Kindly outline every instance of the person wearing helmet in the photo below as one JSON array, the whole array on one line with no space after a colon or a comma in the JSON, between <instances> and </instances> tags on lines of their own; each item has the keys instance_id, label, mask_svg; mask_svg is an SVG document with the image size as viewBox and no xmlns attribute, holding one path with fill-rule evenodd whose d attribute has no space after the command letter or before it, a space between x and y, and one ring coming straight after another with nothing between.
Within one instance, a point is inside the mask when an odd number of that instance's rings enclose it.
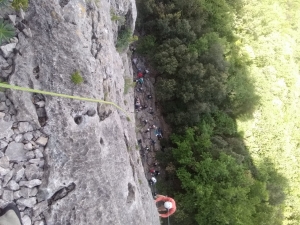
<instances>
[{"instance_id":1,"label":"person wearing helmet","mask_svg":"<svg viewBox=\"0 0 300 225\"><path fill-rule=\"evenodd\" d=\"M176 204L174 200L174 199L171 198L166 196L161 195L157 195L156 198L155 203L161 202L165 203L160 207L158 209L159 212L162 212L158 215L161 216L159 217L166 218L172 215L176 210Z\"/></svg>"}]
</instances>

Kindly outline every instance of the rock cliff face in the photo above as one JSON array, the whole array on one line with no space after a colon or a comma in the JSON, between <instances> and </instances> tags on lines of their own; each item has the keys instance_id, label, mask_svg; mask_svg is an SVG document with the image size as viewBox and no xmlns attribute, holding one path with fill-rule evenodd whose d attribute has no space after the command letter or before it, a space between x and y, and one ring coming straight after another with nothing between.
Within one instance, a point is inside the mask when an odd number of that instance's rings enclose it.
<instances>
[{"instance_id":1,"label":"rock cliff face","mask_svg":"<svg viewBox=\"0 0 300 225\"><path fill-rule=\"evenodd\" d=\"M13 107L12 111L5 103L5 110L1 110L0 131L2 158L5 157L6 169L3 179L10 173L10 186L2 185L3 191L10 192L5 201L14 200L21 209L24 224L73 225L78 224L120 225L135 224L160 224L137 149L137 142L135 134L134 102L132 89L124 95L125 77L132 79L131 61L127 53L119 53L115 47L121 20L112 20L112 15L117 15L121 18L125 18L125 25L133 30L136 16L135 0L40 0L31 2L25 14L21 13L16 17L16 25L18 32L15 46L9 46L8 53L3 47L0 61L2 67L1 76L11 84L65 94L101 99L114 102L127 111L132 121L126 120L126 115L112 106L14 91L6 91L6 96L2 96L1 103L8 100ZM78 70L85 81L77 86L71 82L71 74ZM20 187L29 189L30 195L17 195ZM4 18L13 12L2 12Z\"/></svg>"}]
</instances>

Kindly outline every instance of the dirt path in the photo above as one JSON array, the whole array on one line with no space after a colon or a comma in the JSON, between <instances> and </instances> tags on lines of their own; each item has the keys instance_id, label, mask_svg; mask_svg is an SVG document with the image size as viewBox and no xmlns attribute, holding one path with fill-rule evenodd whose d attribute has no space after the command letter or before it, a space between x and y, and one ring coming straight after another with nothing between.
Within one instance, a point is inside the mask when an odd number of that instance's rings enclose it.
<instances>
[{"instance_id":1,"label":"dirt path","mask_svg":"<svg viewBox=\"0 0 300 225\"><path fill-rule=\"evenodd\" d=\"M134 81L138 80L138 74L139 72L143 73L143 83L136 82L135 91L134 89L135 105L136 127L137 140L139 144L140 152L145 172L145 175L148 180L153 176L149 171L151 169L161 171L159 164L155 158L156 153L161 150L160 140L157 136L157 134L160 134L160 130L163 137L165 138L169 136L170 130L163 118L161 112L160 107L158 107L155 97L154 88L154 83L155 81L154 74L147 66L146 59L134 53L132 55L132 65L134 73L133 78Z\"/></svg>"}]
</instances>

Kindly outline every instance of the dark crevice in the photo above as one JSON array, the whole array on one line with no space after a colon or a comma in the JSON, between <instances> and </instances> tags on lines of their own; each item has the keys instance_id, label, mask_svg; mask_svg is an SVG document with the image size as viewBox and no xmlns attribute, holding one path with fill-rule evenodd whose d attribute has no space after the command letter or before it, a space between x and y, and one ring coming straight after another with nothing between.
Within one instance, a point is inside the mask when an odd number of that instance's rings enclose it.
<instances>
[{"instance_id":1,"label":"dark crevice","mask_svg":"<svg viewBox=\"0 0 300 225\"><path fill-rule=\"evenodd\" d=\"M76 188L76 184L75 183L71 183L71 184L67 186L62 188L56 192L54 194L48 201L48 205L50 206L51 205L58 200L63 198L65 197L72 191Z\"/></svg>"},{"instance_id":2,"label":"dark crevice","mask_svg":"<svg viewBox=\"0 0 300 225\"><path fill-rule=\"evenodd\" d=\"M135 187L130 183L128 183L128 190L127 203L132 203L135 199Z\"/></svg>"},{"instance_id":3,"label":"dark crevice","mask_svg":"<svg viewBox=\"0 0 300 225\"><path fill-rule=\"evenodd\" d=\"M59 4L62 8L66 6L69 2L71 0L60 0L59 3Z\"/></svg>"},{"instance_id":4,"label":"dark crevice","mask_svg":"<svg viewBox=\"0 0 300 225\"><path fill-rule=\"evenodd\" d=\"M81 124L83 121L83 117L81 116L75 116L74 121L77 125Z\"/></svg>"}]
</instances>

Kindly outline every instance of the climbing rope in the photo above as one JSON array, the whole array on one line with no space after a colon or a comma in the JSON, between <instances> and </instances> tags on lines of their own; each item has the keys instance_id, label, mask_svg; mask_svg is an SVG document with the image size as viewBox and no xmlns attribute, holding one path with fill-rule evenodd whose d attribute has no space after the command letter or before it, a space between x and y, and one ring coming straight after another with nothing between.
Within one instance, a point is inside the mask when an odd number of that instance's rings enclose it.
<instances>
[{"instance_id":1,"label":"climbing rope","mask_svg":"<svg viewBox=\"0 0 300 225\"><path fill-rule=\"evenodd\" d=\"M124 109L112 102L101 100L91 98L87 98L78 96L74 96L63 94L52 92L45 91L34 89L17 86L7 84L3 83L0 83L0 87L8 89L12 89L22 91L34 93L37 93L47 95L59 97L73 99L85 101L94 102L112 105L126 114L128 120L130 120L130 118Z\"/></svg>"}]
</instances>

